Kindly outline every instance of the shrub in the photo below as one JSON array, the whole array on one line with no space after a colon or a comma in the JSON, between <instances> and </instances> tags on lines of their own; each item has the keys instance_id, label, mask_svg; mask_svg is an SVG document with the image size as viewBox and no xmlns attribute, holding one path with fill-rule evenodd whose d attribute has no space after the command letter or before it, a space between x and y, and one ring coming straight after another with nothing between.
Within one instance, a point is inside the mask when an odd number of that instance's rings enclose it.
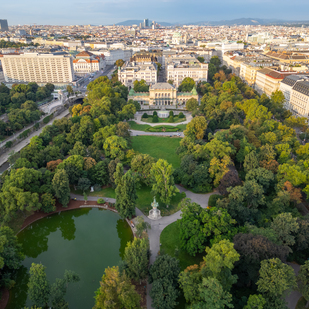
<instances>
[{"instance_id":1,"label":"shrub","mask_svg":"<svg viewBox=\"0 0 309 309\"><path fill-rule=\"evenodd\" d=\"M180 112L178 116L178 118L182 118L180 119L185 118L185 114L184 116L183 112Z\"/></svg>"},{"instance_id":2,"label":"shrub","mask_svg":"<svg viewBox=\"0 0 309 309\"><path fill-rule=\"evenodd\" d=\"M174 121L174 117L172 116L171 115L168 119L169 124L170 123L173 123Z\"/></svg>"},{"instance_id":3,"label":"shrub","mask_svg":"<svg viewBox=\"0 0 309 309\"><path fill-rule=\"evenodd\" d=\"M172 111L169 112L169 117L173 117L174 116L174 112Z\"/></svg>"},{"instance_id":4,"label":"shrub","mask_svg":"<svg viewBox=\"0 0 309 309\"><path fill-rule=\"evenodd\" d=\"M6 142L5 146L6 148L10 148L12 146L13 142L11 141L7 141L9 142Z\"/></svg>"},{"instance_id":5,"label":"shrub","mask_svg":"<svg viewBox=\"0 0 309 309\"><path fill-rule=\"evenodd\" d=\"M153 111L153 116L157 116L157 111Z\"/></svg>"},{"instance_id":6,"label":"shrub","mask_svg":"<svg viewBox=\"0 0 309 309\"><path fill-rule=\"evenodd\" d=\"M159 121L159 119L157 115L153 115L152 120L153 123L158 123Z\"/></svg>"},{"instance_id":7,"label":"shrub","mask_svg":"<svg viewBox=\"0 0 309 309\"><path fill-rule=\"evenodd\" d=\"M95 184L93 187L94 191L100 191L101 190L101 186L99 184Z\"/></svg>"},{"instance_id":8,"label":"shrub","mask_svg":"<svg viewBox=\"0 0 309 309\"><path fill-rule=\"evenodd\" d=\"M46 124L49 122L52 115L50 115L48 116L43 119L43 123Z\"/></svg>"},{"instance_id":9,"label":"shrub","mask_svg":"<svg viewBox=\"0 0 309 309\"><path fill-rule=\"evenodd\" d=\"M222 195L214 194L209 197L208 206L212 207L216 207L217 200L223 199L224 197Z\"/></svg>"},{"instance_id":10,"label":"shrub","mask_svg":"<svg viewBox=\"0 0 309 309\"><path fill-rule=\"evenodd\" d=\"M99 198L97 201L98 204L104 204L105 202L106 201L102 198Z\"/></svg>"},{"instance_id":11,"label":"shrub","mask_svg":"<svg viewBox=\"0 0 309 309\"><path fill-rule=\"evenodd\" d=\"M143 118L148 118L148 114L146 113L144 113L142 117Z\"/></svg>"}]
</instances>

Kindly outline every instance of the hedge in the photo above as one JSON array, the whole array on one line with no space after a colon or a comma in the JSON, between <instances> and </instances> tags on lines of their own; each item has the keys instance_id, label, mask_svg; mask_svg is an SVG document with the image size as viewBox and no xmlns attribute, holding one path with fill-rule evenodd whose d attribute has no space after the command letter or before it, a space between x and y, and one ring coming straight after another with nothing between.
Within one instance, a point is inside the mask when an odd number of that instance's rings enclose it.
<instances>
[{"instance_id":1,"label":"hedge","mask_svg":"<svg viewBox=\"0 0 309 309\"><path fill-rule=\"evenodd\" d=\"M6 142L5 146L6 148L10 148L12 146L13 142L11 141L7 141L9 142Z\"/></svg>"}]
</instances>

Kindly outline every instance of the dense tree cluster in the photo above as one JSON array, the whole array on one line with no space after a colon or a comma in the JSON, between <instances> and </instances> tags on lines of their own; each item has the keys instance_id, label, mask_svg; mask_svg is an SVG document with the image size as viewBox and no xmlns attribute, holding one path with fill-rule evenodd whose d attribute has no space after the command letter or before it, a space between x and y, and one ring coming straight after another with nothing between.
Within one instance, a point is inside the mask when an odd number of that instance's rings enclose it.
<instances>
[{"instance_id":1,"label":"dense tree cluster","mask_svg":"<svg viewBox=\"0 0 309 309\"><path fill-rule=\"evenodd\" d=\"M10 89L2 83L0 86L0 113L7 113L8 118L8 122L0 121L0 136L4 137L10 135L19 130L23 128L23 127L40 119L41 113L38 108L36 102L40 101L49 97L54 90L54 84L47 84L43 87L39 87L36 83L32 82L27 84L16 84Z\"/></svg>"},{"instance_id":2,"label":"dense tree cluster","mask_svg":"<svg viewBox=\"0 0 309 309\"><path fill-rule=\"evenodd\" d=\"M189 200L182 201L182 218L178 221L181 248L191 255L195 255L204 251L205 246L210 246L201 265L192 265L180 274L180 284L187 302L194 308L286 308L285 297L290 291L297 288L297 281L293 269L285 263L294 260L302 264L307 260L309 252L307 237L309 232L308 217L301 214L298 205L307 199L309 194L308 169L309 149L307 144L303 145L297 133L307 130L304 119L294 117L283 108L284 96L280 91L275 91L269 99L265 94L260 96L237 77L230 74L220 63L219 59L213 58L209 66L212 83L199 83L198 90L203 96L192 121L188 124L177 152L181 157L181 167L174 172L175 180L197 192L209 192L216 187L222 196L215 195L209 202L210 208L205 209ZM306 262L301 268L298 280L299 289L308 300L308 278ZM237 256L227 269L224 258L228 256ZM223 259L211 251L224 251ZM230 249L223 248L223 243L230 244ZM206 269L212 267L212 272ZM211 302L214 300L218 306Z\"/></svg>"}]
</instances>

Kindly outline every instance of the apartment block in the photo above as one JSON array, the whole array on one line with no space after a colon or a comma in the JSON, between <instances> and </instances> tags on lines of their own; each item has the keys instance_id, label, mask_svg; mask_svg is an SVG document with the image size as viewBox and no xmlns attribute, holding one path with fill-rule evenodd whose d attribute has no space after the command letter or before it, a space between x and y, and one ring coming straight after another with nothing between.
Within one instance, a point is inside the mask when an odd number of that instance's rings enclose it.
<instances>
[{"instance_id":1,"label":"apartment block","mask_svg":"<svg viewBox=\"0 0 309 309\"><path fill-rule=\"evenodd\" d=\"M203 81L207 81L208 77L208 63L200 63L194 56L188 55L172 55L165 58L166 80L172 80L174 85L177 87L180 85L184 78L188 77L192 78L196 82Z\"/></svg>"},{"instance_id":2,"label":"apartment block","mask_svg":"<svg viewBox=\"0 0 309 309\"><path fill-rule=\"evenodd\" d=\"M71 56L65 53L53 53L49 54L29 53L17 55L3 55L2 59L2 63L5 81L8 83L26 83L30 82L45 83L63 84L72 82L74 78L73 64Z\"/></svg>"},{"instance_id":3,"label":"apartment block","mask_svg":"<svg viewBox=\"0 0 309 309\"><path fill-rule=\"evenodd\" d=\"M118 79L122 84L126 86L131 87L133 86L135 80L142 81L140 80L145 80L148 85L152 85L157 83L157 65L151 62L145 62L142 64L137 64L137 63L133 61L134 62L127 62L120 68L118 68Z\"/></svg>"},{"instance_id":4,"label":"apartment block","mask_svg":"<svg viewBox=\"0 0 309 309\"><path fill-rule=\"evenodd\" d=\"M297 72L287 71L279 71L274 69L266 68L265 68L258 71L257 70L256 76L255 89L260 95L264 93L268 96L270 97L272 93L276 91L277 90L279 90L281 82L284 78L290 75L297 74Z\"/></svg>"}]
</instances>

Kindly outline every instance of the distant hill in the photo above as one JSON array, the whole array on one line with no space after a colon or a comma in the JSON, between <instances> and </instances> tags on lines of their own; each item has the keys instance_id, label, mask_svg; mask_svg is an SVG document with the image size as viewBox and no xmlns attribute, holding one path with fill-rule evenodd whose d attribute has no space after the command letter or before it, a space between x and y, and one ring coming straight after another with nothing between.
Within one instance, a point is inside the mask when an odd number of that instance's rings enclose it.
<instances>
[{"instance_id":1,"label":"distant hill","mask_svg":"<svg viewBox=\"0 0 309 309\"><path fill-rule=\"evenodd\" d=\"M131 26L135 24L136 25L138 25L144 21L142 20L128 20L121 22L114 25L121 26ZM172 24L171 23L163 22L156 22L159 24L163 26L172 26ZM153 21L149 20L150 23Z\"/></svg>"},{"instance_id":2,"label":"distant hill","mask_svg":"<svg viewBox=\"0 0 309 309\"><path fill-rule=\"evenodd\" d=\"M288 25L295 24L309 24L309 21L300 21L272 19L250 18L240 18L238 19L229 20L213 21L188 22L174 23L160 22L156 22L163 26L177 26L186 25L217 26L222 26L227 25L225 26L242 25L276 25L281 24L279 25L290 24ZM115 24L118 25L127 26L131 26L135 24L138 25L144 21L142 20L128 20ZM150 19L149 22L151 22Z\"/></svg>"}]
</instances>

